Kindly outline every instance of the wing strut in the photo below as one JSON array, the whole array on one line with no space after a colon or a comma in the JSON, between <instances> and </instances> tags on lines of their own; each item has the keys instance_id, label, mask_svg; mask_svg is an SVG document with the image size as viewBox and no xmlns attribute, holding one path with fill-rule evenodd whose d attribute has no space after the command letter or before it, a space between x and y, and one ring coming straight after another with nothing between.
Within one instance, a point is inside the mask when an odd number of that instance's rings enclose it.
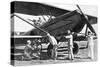
<instances>
[{"instance_id":1,"label":"wing strut","mask_svg":"<svg viewBox=\"0 0 100 67\"><path fill-rule=\"evenodd\" d=\"M47 34L48 32L38 27L33 24L32 24L28 21L15 14L12 15L15 16L29 24L34 27ZM33 22L33 21L32 20L32 22Z\"/></svg>"}]
</instances>

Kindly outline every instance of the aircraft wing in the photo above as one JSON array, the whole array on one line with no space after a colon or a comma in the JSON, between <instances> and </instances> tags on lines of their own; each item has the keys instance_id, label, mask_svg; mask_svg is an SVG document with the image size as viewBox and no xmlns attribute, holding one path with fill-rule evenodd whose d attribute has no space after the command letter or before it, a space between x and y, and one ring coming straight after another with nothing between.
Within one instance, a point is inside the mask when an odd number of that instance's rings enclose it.
<instances>
[{"instance_id":1,"label":"aircraft wing","mask_svg":"<svg viewBox=\"0 0 100 67\"><path fill-rule=\"evenodd\" d=\"M50 33L51 35L56 36L63 35L61 34L66 35L67 34L67 30L70 30L74 32L79 33L81 31L85 24L85 20L81 18L83 17L75 10L76 11L74 11L67 13L64 14L46 23L40 27L42 29ZM46 35L46 34L38 29L34 29L32 30L25 35L43 35L41 36L45 35Z\"/></svg>"},{"instance_id":2,"label":"aircraft wing","mask_svg":"<svg viewBox=\"0 0 100 67\"><path fill-rule=\"evenodd\" d=\"M12 2L11 3L11 11L12 9L11 13L19 13L31 15L37 15L35 16L42 15L50 15L51 14L53 16L57 17L66 13L71 12L71 11L63 9L49 5L43 3L29 2L25 2L21 1L23 2L19 1L14 1ZM92 16L88 15L87 15L90 21L91 21L90 24L96 24L97 22L97 17Z\"/></svg>"},{"instance_id":3,"label":"aircraft wing","mask_svg":"<svg viewBox=\"0 0 100 67\"><path fill-rule=\"evenodd\" d=\"M23 2L19 1L14 1L10 4L13 5L10 7L12 7L11 11L12 9L11 13L19 13L31 15L37 15L35 16L42 15L49 15L49 11L50 11L52 15L56 17L68 12L70 11L62 9L56 7L50 6L46 4L33 2L25 2L21 1ZM44 9L45 12L43 12Z\"/></svg>"}]
</instances>

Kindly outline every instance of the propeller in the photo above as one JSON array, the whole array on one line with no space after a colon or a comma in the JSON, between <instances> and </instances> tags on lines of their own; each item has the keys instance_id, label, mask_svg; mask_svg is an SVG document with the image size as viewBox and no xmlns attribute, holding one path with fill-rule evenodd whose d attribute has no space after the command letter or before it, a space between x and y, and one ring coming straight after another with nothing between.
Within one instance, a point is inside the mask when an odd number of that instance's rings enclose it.
<instances>
[{"instance_id":1,"label":"propeller","mask_svg":"<svg viewBox=\"0 0 100 67\"><path fill-rule=\"evenodd\" d=\"M76 5L79 10L81 14L84 18L86 22L84 23L86 23L88 28L90 29L92 33L94 33L95 36L96 34L96 32L95 31L89 22L87 16L84 14L79 6L80 5Z\"/></svg>"}]
</instances>

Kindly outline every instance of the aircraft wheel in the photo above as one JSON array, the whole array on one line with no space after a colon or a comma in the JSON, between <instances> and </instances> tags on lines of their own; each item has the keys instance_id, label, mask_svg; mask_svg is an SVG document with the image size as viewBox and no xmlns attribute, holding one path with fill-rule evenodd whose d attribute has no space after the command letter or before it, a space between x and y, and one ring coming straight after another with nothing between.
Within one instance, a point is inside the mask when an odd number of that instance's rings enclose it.
<instances>
[{"instance_id":1,"label":"aircraft wheel","mask_svg":"<svg viewBox=\"0 0 100 67\"><path fill-rule=\"evenodd\" d=\"M79 50L79 48L78 44L74 42L74 43L73 47L74 46L73 50L73 54L77 54Z\"/></svg>"},{"instance_id":2,"label":"aircraft wheel","mask_svg":"<svg viewBox=\"0 0 100 67\"><path fill-rule=\"evenodd\" d=\"M47 54L50 59L52 55L53 45L51 44L50 43L47 49Z\"/></svg>"}]
</instances>

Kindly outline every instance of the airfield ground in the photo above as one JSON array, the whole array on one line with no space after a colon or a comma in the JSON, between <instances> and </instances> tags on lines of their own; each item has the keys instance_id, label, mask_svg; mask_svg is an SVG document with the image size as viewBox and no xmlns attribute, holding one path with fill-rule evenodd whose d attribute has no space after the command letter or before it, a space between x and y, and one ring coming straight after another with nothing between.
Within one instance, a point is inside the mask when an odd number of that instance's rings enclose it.
<instances>
[{"instance_id":1,"label":"airfield ground","mask_svg":"<svg viewBox=\"0 0 100 67\"><path fill-rule=\"evenodd\" d=\"M95 56L94 60L91 60L90 57L89 59L87 55L88 55L87 51L88 51L86 47L86 49L79 49L79 51L77 55L75 55L75 59L73 60L68 60L68 58L64 59L52 60L53 59L45 60L36 60L26 61L22 61L14 60L15 67L16 66L21 66L25 65L23 66L28 65L32 65L36 64L34 65L41 64L52 64L61 63L65 63L78 62L83 62L96 61L97 59L97 40L94 40L95 45L94 48L94 56ZM80 48L83 47L87 46L86 45L86 42L80 42L79 45Z\"/></svg>"}]
</instances>

